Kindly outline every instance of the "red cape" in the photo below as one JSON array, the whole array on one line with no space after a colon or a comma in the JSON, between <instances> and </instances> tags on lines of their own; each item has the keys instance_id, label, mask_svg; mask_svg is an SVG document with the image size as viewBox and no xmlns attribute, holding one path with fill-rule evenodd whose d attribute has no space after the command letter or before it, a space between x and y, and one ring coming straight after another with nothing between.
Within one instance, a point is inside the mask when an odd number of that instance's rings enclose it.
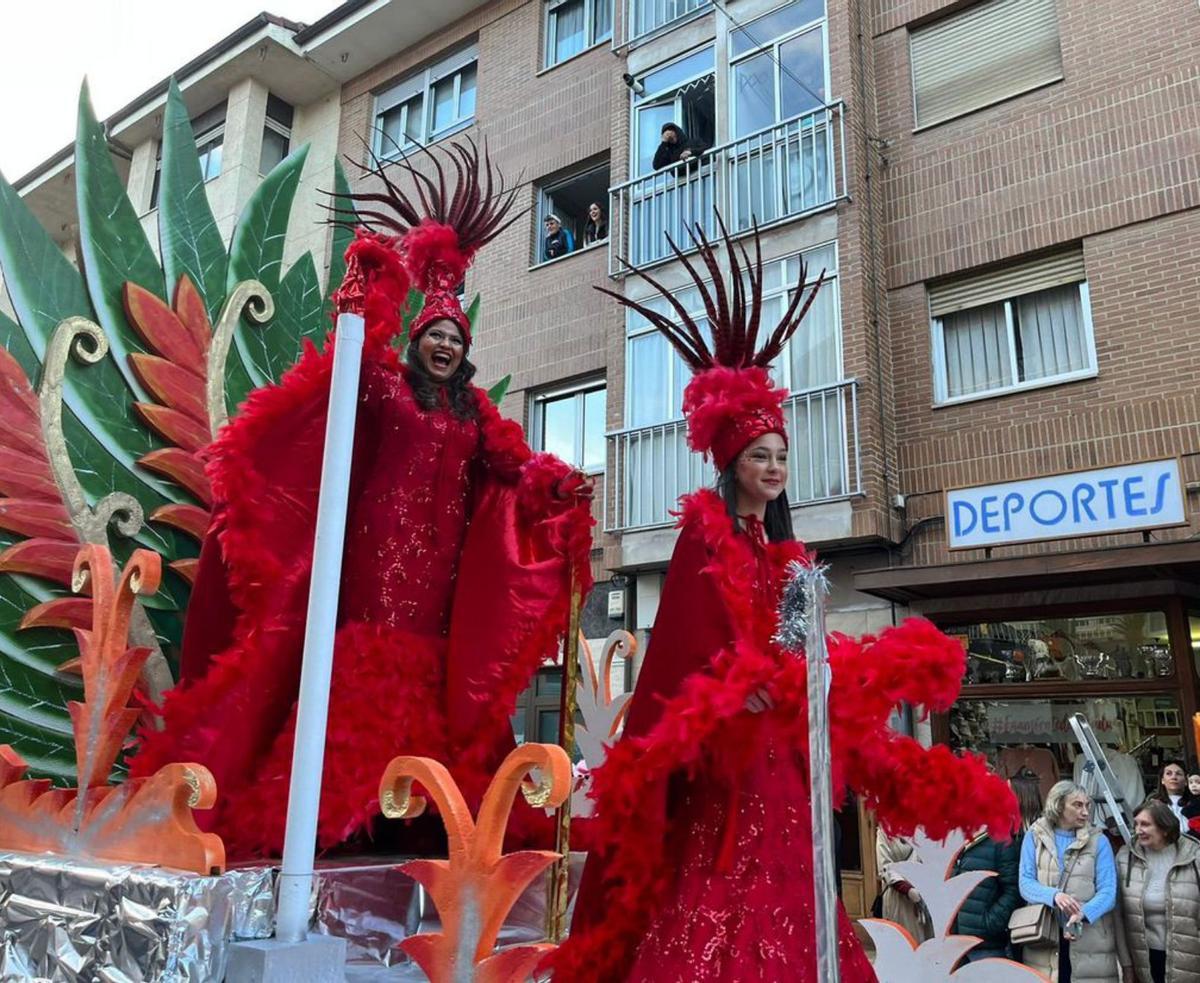
<instances>
[{"instance_id":1,"label":"red cape","mask_svg":"<svg viewBox=\"0 0 1200 983\"><path fill-rule=\"evenodd\" d=\"M567 623L572 568L585 594L590 587L590 503L556 496L560 482L571 470L550 455L531 453L516 423L502 418L479 389L481 452L490 464L475 471L465 543L459 564L447 639L425 643L405 637L401 650L387 632L358 624L339 630L333 698L352 704L331 717L322 797L321 846L333 846L379 813L373 792L387 760L400 753L430 754L451 765L470 801L477 800L496 765L513 745L510 720L517 699L541 664L554 656ZM311 345L279 384L255 391L209 451L209 473L217 503L215 524L205 546L185 632L182 684L168 695L163 708L164 730L143 732L130 774L150 774L169 761L197 761L213 771L222 798L208 823L224 836L232 855L274 853L280 843L287 774L261 775L263 761L279 753L279 735L289 733L298 684L333 345L318 353ZM399 371L396 354L370 330L362 371ZM360 420L358 443L370 432L370 420Z\"/></svg>"},{"instance_id":2,"label":"red cape","mask_svg":"<svg viewBox=\"0 0 1200 983\"><path fill-rule=\"evenodd\" d=\"M703 490L683 500L680 537L668 573L642 673L631 704L626 732L592 776L596 811L586 835L590 850L569 939L549 960L556 976L577 983L616 983L626 978L639 944L676 875L669 862L672 777L717 764L737 774L739 756L756 754L757 716L745 713L746 698L764 687L773 695L775 725L801 749L807 744L807 697L804 659L781 653L772 641L778 612L761 604L762 593L750 587L768 577L770 595L777 598L788 562L807 558L799 543L771 544L758 556L746 536L735 534L721 498ZM946 747L927 749L888 728L890 709L901 700L933 709L947 708L958 695L965 662L963 649L926 622L914 619L879 636L856 641L835 634L829 637L833 681L830 699L831 733L835 762L834 788L852 787L890 830L910 833L919 824L936 840L952 829L990 827L1003 838L1013 827L1015 803L1005 784L988 773L983 758L954 756Z\"/></svg>"}]
</instances>

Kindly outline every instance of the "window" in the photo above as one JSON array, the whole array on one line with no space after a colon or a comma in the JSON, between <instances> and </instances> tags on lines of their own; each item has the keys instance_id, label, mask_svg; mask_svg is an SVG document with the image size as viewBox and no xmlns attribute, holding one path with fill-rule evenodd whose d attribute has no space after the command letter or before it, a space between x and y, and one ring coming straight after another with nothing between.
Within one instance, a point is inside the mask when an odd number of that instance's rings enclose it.
<instances>
[{"instance_id":1,"label":"window","mask_svg":"<svg viewBox=\"0 0 1200 983\"><path fill-rule=\"evenodd\" d=\"M563 668L556 666L548 666L539 670L528 689L519 697L511 722L517 743L532 742L559 744L560 715Z\"/></svg>"},{"instance_id":2,"label":"window","mask_svg":"<svg viewBox=\"0 0 1200 983\"><path fill-rule=\"evenodd\" d=\"M603 472L605 468L606 392L603 379L571 388L545 392L534 396L532 411L534 444L537 448L554 454L570 465L590 474Z\"/></svg>"},{"instance_id":3,"label":"window","mask_svg":"<svg viewBox=\"0 0 1200 983\"><path fill-rule=\"evenodd\" d=\"M1081 251L1075 250L1047 259L1023 263L993 273L930 288L935 401L941 404L1073 380L1094 375L1097 370L1088 291Z\"/></svg>"},{"instance_id":4,"label":"window","mask_svg":"<svg viewBox=\"0 0 1200 983\"><path fill-rule=\"evenodd\" d=\"M268 174L287 157L290 149L290 140L294 114L293 107L274 95L268 95L259 170L262 175Z\"/></svg>"},{"instance_id":5,"label":"window","mask_svg":"<svg viewBox=\"0 0 1200 983\"><path fill-rule=\"evenodd\" d=\"M543 263L608 239L608 191L610 179L609 163L593 164L571 174L549 179L538 186L536 231L534 237L533 264ZM562 231L548 229L547 220L554 217ZM591 220L592 205L599 206L599 219Z\"/></svg>"},{"instance_id":6,"label":"window","mask_svg":"<svg viewBox=\"0 0 1200 983\"><path fill-rule=\"evenodd\" d=\"M797 0L735 30L730 37L732 131L736 139L823 106L828 102L824 0Z\"/></svg>"},{"instance_id":7,"label":"window","mask_svg":"<svg viewBox=\"0 0 1200 983\"><path fill-rule=\"evenodd\" d=\"M587 49L612 37L613 0L549 0L546 4L545 41L546 46L545 60L546 68L558 64Z\"/></svg>"},{"instance_id":8,"label":"window","mask_svg":"<svg viewBox=\"0 0 1200 983\"><path fill-rule=\"evenodd\" d=\"M793 462L788 490L793 503L842 496L849 487L846 422L847 418L846 393L838 384L843 380L836 245L830 244L805 252L810 282L825 268L827 281L812 305L803 327L795 334L772 370L777 382L796 394L786 409ZM683 391L692 376L685 363L664 337L635 312L627 312L626 432L620 437L627 515L647 517L647 523L667 520L666 510L673 507L678 496L711 479L686 446L682 414ZM774 327L783 313L798 280L800 257L795 256L764 265L762 333ZM695 286L674 291L675 298L701 323L703 308ZM649 308L668 314L673 310L663 297L642 301Z\"/></svg>"},{"instance_id":9,"label":"window","mask_svg":"<svg viewBox=\"0 0 1200 983\"><path fill-rule=\"evenodd\" d=\"M202 180L206 182L218 177L221 173L226 104L223 103L191 120L198 153ZM151 194L150 209L157 208L160 188L162 153L162 145L160 141L156 158L155 171Z\"/></svg>"},{"instance_id":10,"label":"window","mask_svg":"<svg viewBox=\"0 0 1200 983\"><path fill-rule=\"evenodd\" d=\"M944 629L948 635L961 641L968 654L965 684L1029 683L1054 681L1070 683L1105 680L1147 680L1172 678L1176 671L1170 646L1166 613L1159 611L1124 614L1100 614L1089 616L1027 619L965 625Z\"/></svg>"},{"instance_id":11,"label":"window","mask_svg":"<svg viewBox=\"0 0 1200 983\"><path fill-rule=\"evenodd\" d=\"M916 127L920 128L951 119L1062 78L1062 62L1055 0L989 0L910 32L910 47Z\"/></svg>"},{"instance_id":12,"label":"window","mask_svg":"<svg viewBox=\"0 0 1200 983\"><path fill-rule=\"evenodd\" d=\"M675 123L683 130L691 147L697 152L713 147L716 141L715 80L715 53L712 45L708 45L668 64L655 69L638 80L643 88L642 94L634 94L634 145L633 158L636 176L652 173L654 155L661 141L662 126L667 123Z\"/></svg>"},{"instance_id":13,"label":"window","mask_svg":"<svg viewBox=\"0 0 1200 983\"><path fill-rule=\"evenodd\" d=\"M382 157L394 156L416 145L433 142L470 125L475 118L478 51L476 45L472 45L402 80L377 94L375 104L376 152Z\"/></svg>"}]
</instances>

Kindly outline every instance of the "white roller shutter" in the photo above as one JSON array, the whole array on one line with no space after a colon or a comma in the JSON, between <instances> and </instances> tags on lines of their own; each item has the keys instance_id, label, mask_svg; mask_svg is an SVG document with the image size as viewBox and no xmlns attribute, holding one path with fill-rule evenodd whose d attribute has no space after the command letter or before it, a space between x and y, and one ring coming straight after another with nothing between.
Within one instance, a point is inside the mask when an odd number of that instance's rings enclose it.
<instances>
[{"instance_id":1,"label":"white roller shutter","mask_svg":"<svg viewBox=\"0 0 1200 983\"><path fill-rule=\"evenodd\" d=\"M988 0L910 32L910 44L916 126L923 127L958 116L1063 77L1056 0Z\"/></svg>"}]
</instances>

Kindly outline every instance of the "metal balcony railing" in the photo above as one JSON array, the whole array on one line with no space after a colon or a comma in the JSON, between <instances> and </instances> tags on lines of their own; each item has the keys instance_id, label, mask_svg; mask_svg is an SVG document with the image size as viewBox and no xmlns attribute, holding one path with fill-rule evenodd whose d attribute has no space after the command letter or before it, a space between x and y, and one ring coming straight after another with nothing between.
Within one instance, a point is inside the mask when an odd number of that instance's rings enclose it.
<instances>
[{"instance_id":1,"label":"metal balcony railing","mask_svg":"<svg viewBox=\"0 0 1200 983\"><path fill-rule=\"evenodd\" d=\"M609 273L614 276L623 270L623 260L636 267L656 263L670 256L667 234L683 248L688 244L687 231L698 224L710 238L718 232L713 208L718 209L732 234L747 231L756 220L760 228L822 209L845 196L846 182L843 106L840 102L792 118L713 149L692 160L626 182L610 189Z\"/></svg>"},{"instance_id":2,"label":"metal balcony railing","mask_svg":"<svg viewBox=\"0 0 1200 983\"><path fill-rule=\"evenodd\" d=\"M623 44L633 44L655 33L672 23L711 7L710 0L626 0Z\"/></svg>"},{"instance_id":3,"label":"metal balcony railing","mask_svg":"<svg viewBox=\"0 0 1200 983\"><path fill-rule=\"evenodd\" d=\"M678 420L657 425L623 430L608 434L609 465L605 491L605 529L609 532L626 532L672 524L680 495L715 483L714 468L686 446L686 422ZM784 406L790 446L788 496L793 506L849 497L861 493L861 463L856 380L852 379L792 394Z\"/></svg>"}]
</instances>

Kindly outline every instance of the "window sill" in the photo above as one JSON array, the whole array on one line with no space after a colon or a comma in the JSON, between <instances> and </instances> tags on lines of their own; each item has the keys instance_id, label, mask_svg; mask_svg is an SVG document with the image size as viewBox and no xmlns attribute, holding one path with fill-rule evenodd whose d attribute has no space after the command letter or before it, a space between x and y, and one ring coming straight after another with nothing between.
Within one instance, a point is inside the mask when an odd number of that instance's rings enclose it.
<instances>
[{"instance_id":1,"label":"window sill","mask_svg":"<svg viewBox=\"0 0 1200 983\"><path fill-rule=\"evenodd\" d=\"M530 272L561 263L575 257L598 249L607 247L609 241L607 238L594 243L590 244L577 249L562 256L532 264L527 268Z\"/></svg>"},{"instance_id":2,"label":"window sill","mask_svg":"<svg viewBox=\"0 0 1200 983\"><path fill-rule=\"evenodd\" d=\"M931 404L931 408L935 410L950 408L964 404L1022 394L1032 390L1048 388L1097 378L1099 374L1097 369L1088 369L1077 373L1032 381L998 390L992 390L953 398Z\"/></svg>"},{"instance_id":3,"label":"window sill","mask_svg":"<svg viewBox=\"0 0 1200 983\"><path fill-rule=\"evenodd\" d=\"M535 73L535 78L539 78L554 70L570 63L599 48L611 46L612 38L611 34L604 38L559 62L544 67Z\"/></svg>"},{"instance_id":4,"label":"window sill","mask_svg":"<svg viewBox=\"0 0 1200 983\"><path fill-rule=\"evenodd\" d=\"M963 111L959 113L916 126L911 130L915 134L922 133L982 111L1022 97L1037 91L1063 82L1065 77L1061 75L1055 78L1038 83L1014 93Z\"/></svg>"}]
</instances>

